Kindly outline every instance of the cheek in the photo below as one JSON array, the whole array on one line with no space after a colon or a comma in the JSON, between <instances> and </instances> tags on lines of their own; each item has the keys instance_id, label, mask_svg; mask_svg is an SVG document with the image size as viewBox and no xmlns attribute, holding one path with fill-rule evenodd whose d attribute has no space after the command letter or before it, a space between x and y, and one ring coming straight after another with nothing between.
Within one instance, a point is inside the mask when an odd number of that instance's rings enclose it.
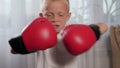
<instances>
[{"instance_id":1,"label":"cheek","mask_svg":"<svg viewBox=\"0 0 120 68\"><path fill-rule=\"evenodd\" d=\"M64 26L67 22L67 18L63 18L62 20L61 18L61 24Z\"/></svg>"},{"instance_id":2,"label":"cheek","mask_svg":"<svg viewBox=\"0 0 120 68\"><path fill-rule=\"evenodd\" d=\"M67 23L67 19L65 18L61 20L62 22L62 24L66 24Z\"/></svg>"},{"instance_id":3,"label":"cheek","mask_svg":"<svg viewBox=\"0 0 120 68\"><path fill-rule=\"evenodd\" d=\"M53 18L50 18L46 16L45 16L51 23L52 19Z\"/></svg>"},{"instance_id":4,"label":"cheek","mask_svg":"<svg viewBox=\"0 0 120 68\"><path fill-rule=\"evenodd\" d=\"M67 22L62 20L61 24L60 22L61 27L64 27L66 23Z\"/></svg>"},{"instance_id":5,"label":"cheek","mask_svg":"<svg viewBox=\"0 0 120 68\"><path fill-rule=\"evenodd\" d=\"M51 20L49 17L45 16L43 17L45 17L49 20Z\"/></svg>"}]
</instances>

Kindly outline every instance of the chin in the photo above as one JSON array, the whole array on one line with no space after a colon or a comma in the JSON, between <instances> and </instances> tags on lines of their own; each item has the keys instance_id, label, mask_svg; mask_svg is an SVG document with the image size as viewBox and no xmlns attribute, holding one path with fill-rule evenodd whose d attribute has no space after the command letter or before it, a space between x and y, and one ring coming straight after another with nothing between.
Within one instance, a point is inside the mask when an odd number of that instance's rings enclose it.
<instances>
[{"instance_id":1,"label":"chin","mask_svg":"<svg viewBox=\"0 0 120 68\"><path fill-rule=\"evenodd\" d=\"M56 31L58 33L63 29L57 28Z\"/></svg>"},{"instance_id":2,"label":"chin","mask_svg":"<svg viewBox=\"0 0 120 68\"><path fill-rule=\"evenodd\" d=\"M56 31L58 34L60 32L57 28Z\"/></svg>"},{"instance_id":3,"label":"chin","mask_svg":"<svg viewBox=\"0 0 120 68\"><path fill-rule=\"evenodd\" d=\"M56 31L58 33L61 31Z\"/></svg>"}]
</instances>

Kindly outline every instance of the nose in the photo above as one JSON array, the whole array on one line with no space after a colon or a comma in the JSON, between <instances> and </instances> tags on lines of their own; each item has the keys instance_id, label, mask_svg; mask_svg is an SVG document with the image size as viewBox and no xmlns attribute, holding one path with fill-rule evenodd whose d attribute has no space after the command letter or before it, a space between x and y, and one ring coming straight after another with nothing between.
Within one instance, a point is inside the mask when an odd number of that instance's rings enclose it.
<instances>
[{"instance_id":1,"label":"nose","mask_svg":"<svg viewBox=\"0 0 120 68\"><path fill-rule=\"evenodd\" d=\"M59 22L59 17L57 15L53 15L52 20L53 23L57 22L58 20Z\"/></svg>"}]
</instances>

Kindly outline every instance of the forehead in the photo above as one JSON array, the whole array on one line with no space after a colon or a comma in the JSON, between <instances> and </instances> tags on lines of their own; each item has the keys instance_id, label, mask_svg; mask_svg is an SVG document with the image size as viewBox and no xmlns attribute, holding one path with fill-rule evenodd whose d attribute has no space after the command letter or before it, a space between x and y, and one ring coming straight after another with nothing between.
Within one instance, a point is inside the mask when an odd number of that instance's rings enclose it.
<instances>
[{"instance_id":1,"label":"forehead","mask_svg":"<svg viewBox=\"0 0 120 68\"><path fill-rule=\"evenodd\" d=\"M53 12L58 11L66 11L64 12L69 11L69 10L68 6L69 7L67 2L64 0L51 1L47 0L49 1L45 1L42 6L42 11L55 11Z\"/></svg>"}]
</instances>

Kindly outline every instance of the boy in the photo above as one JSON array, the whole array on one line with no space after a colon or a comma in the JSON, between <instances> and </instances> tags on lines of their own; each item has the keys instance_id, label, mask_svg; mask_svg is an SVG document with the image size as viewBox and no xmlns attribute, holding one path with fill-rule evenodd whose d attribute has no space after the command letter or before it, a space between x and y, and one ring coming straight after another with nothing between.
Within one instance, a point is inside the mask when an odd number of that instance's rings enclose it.
<instances>
[{"instance_id":1,"label":"boy","mask_svg":"<svg viewBox=\"0 0 120 68\"><path fill-rule=\"evenodd\" d=\"M56 46L52 48L48 49L44 51L40 51L38 54L38 61L37 68L80 68L78 67L79 65L77 58L78 60L79 58L68 53L68 52L64 47L62 41L58 41L58 42ZM69 5L69 0L43 0L42 7L42 13L41 11L40 16L44 16L45 17L50 21L51 21L55 28L59 35L60 32L64 27L66 23L69 19L71 15L72 14L68 11L70 10ZM107 26L103 23L96 23L98 24L93 24L97 26L98 26L100 31L100 35L104 34L106 32L107 28ZM59 37L58 37L58 40L62 39Z\"/></svg>"}]
</instances>

